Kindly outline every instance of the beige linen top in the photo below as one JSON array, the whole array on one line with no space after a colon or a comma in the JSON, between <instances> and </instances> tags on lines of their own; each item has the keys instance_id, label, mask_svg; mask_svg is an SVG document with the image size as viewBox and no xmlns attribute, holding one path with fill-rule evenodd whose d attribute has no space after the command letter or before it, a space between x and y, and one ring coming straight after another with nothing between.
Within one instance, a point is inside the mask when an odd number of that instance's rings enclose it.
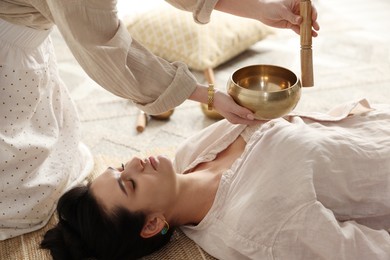
<instances>
[{"instance_id":1,"label":"beige linen top","mask_svg":"<svg viewBox=\"0 0 390 260\"><path fill-rule=\"evenodd\" d=\"M132 100L138 107L151 114L161 113L179 105L189 97L196 87L196 80L186 65L180 62L171 63L156 56L146 49L131 37L123 23L118 19L116 7L117 1L110 0L0 0L0 18L12 23L26 26L40 30L50 29L55 23L77 61L91 78L107 90L118 96ZM217 0L166 0L171 4L184 10L193 12L195 21L199 23L207 23Z\"/></svg>"},{"instance_id":2,"label":"beige linen top","mask_svg":"<svg viewBox=\"0 0 390 260\"><path fill-rule=\"evenodd\" d=\"M187 225L182 227L184 233L210 254L219 259L228 260L245 259L268 260L347 260L390 259L390 176L390 105L376 105L371 107L366 100L341 105L327 114L312 113L294 114L248 128L244 125L232 125L227 120L222 120L200 131L186 141L178 148L175 159L175 170L179 173L184 173L203 162L211 161L240 135L244 135L247 145L243 153L222 176L213 205L202 221L196 226Z\"/></svg>"}]
</instances>

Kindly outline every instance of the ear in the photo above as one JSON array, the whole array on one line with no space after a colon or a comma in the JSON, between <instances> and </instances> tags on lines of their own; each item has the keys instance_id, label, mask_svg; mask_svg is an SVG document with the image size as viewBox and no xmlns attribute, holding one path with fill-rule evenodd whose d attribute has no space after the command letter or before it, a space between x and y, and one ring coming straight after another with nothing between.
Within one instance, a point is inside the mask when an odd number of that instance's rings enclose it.
<instances>
[{"instance_id":1,"label":"ear","mask_svg":"<svg viewBox=\"0 0 390 260\"><path fill-rule=\"evenodd\" d=\"M161 232L165 225L165 223L163 219L166 219L162 216L159 216L155 215L153 216L148 216L142 230L141 231L140 236L144 238L148 238L152 237Z\"/></svg>"}]
</instances>

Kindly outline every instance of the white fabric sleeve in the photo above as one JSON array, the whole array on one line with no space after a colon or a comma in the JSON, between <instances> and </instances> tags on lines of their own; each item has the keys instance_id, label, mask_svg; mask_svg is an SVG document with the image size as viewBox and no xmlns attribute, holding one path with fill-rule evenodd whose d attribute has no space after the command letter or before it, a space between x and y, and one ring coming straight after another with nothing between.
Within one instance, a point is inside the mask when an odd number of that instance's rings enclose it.
<instances>
[{"instance_id":1,"label":"white fabric sleeve","mask_svg":"<svg viewBox=\"0 0 390 260\"><path fill-rule=\"evenodd\" d=\"M132 39L125 25L118 20L115 1L98 1L74 0L68 1L54 0L48 2L54 21L76 59L89 76L100 85L114 94L131 100L147 113L154 114L161 113L179 105L189 97L195 89L197 84L196 80L185 64L179 62L171 63L156 56Z\"/></svg>"},{"instance_id":2,"label":"white fabric sleeve","mask_svg":"<svg viewBox=\"0 0 390 260\"><path fill-rule=\"evenodd\" d=\"M210 17L213 10L218 1L219 0L165 0L165 1L178 8L187 11L192 12L193 14L194 19L197 23L204 24L208 23L210 21Z\"/></svg>"},{"instance_id":3,"label":"white fabric sleeve","mask_svg":"<svg viewBox=\"0 0 390 260\"><path fill-rule=\"evenodd\" d=\"M335 217L331 211L318 202L314 202L302 208L293 216L292 216L278 235L275 241L274 252L275 259L330 259L347 260L351 259L358 260L376 259L377 260L386 260L390 259L390 237L388 232L384 230L375 230L359 224L354 221L349 221L339 222Z\"/></svg>"}]
</instances>

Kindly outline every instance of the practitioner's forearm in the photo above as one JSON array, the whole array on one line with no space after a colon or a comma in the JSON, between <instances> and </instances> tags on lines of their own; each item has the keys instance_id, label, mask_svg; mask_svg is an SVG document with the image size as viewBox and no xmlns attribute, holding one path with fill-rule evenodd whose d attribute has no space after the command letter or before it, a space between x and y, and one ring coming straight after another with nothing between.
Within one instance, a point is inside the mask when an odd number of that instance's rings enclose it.
<instances>
[{"instance_id":1,"label":"practitioner's forearm","mask_svg":"<svg viewBox=\"0 0 390 260\"><path fill-rule=\"evenodd\" d=\"M188 99L202 103L208 104L207 103L208 99L208 89L206 86L198 84L196 87L195 91L190 95Z\"/></svg>"},{"instance_id":2,"label":"practitioner's forearm","mask_svg":"<svg viewBox=\"0 0 390 260\"><path fill-rule=\"evenodd\" d=\"M247 0L244 2L241 0L219 0L216 5L215 8L217 10L235 15L253 19L259 20L259 14L261 5L261 1L257 0Z\"/></svg>"}]
</instances>

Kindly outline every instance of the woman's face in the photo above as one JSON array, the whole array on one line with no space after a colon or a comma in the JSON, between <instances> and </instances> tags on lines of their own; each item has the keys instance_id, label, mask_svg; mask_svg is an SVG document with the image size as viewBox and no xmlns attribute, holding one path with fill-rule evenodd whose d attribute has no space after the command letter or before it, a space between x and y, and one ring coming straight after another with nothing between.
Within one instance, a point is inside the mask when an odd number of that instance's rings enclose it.
<instances>
[{"instance_id":1,"label":"woman's face","mask_svg":"<svg viewBox=\"0 0 390 260\"><path fill-rule=\"evenodd\" d=\"M123 207L133 212L139 210L147 214L154 213L162 213L173 204L176 196L177 184L176 174L173 169L172 163L167 157L160 156L142 159L134 157L124 165L124 169L120 168L109 168L92 182L91 187L92 192L99 202L109 211L117 206Z\"/></svg>"}]
</instances>

